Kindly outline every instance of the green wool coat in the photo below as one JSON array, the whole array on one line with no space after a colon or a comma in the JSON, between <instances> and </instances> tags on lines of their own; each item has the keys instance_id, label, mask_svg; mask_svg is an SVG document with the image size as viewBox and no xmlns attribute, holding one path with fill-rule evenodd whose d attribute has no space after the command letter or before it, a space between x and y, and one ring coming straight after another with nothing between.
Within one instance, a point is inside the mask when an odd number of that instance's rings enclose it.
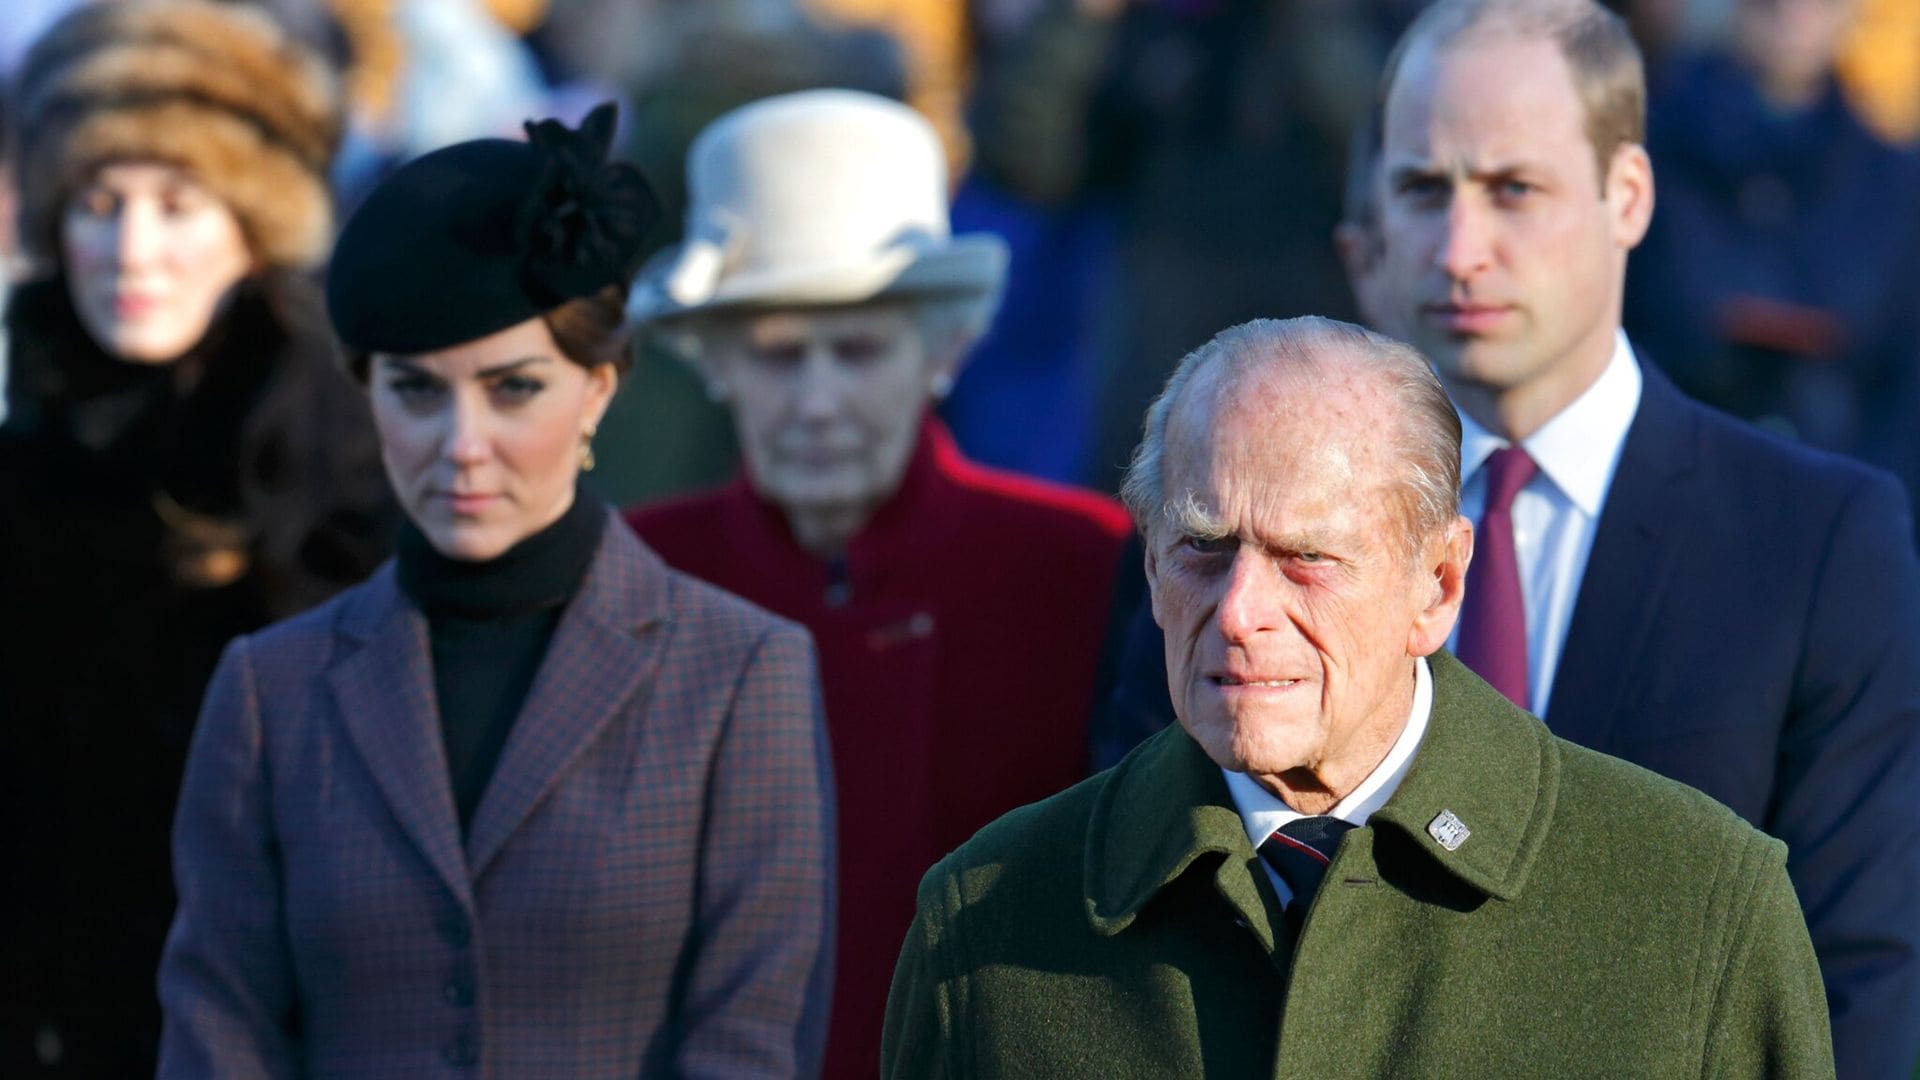
<instances>
[{"instance_id":1,"label":"green wool coat","mask_svg":"<svg viewBox=\"0 0 1920 1080\"><path fill-rule=\"evenodd\" d=\"M1294 948L1285 940L1280 906L1217 768L1180 728L1163 731L1110 771L996 821L928 872L892 988L884 1033L883 1074L890 1077L1610 1077L1832 1077L1826 1006L1814 953L1785 870L1785 848L1697 791L1555 737L1443 652L1431 658L1435 700L1429 729L1400 788L1366 826L1346 834ZM1450 852L1428 830L1444 810L1471 830Z\"/></svg>"}]
</instances>

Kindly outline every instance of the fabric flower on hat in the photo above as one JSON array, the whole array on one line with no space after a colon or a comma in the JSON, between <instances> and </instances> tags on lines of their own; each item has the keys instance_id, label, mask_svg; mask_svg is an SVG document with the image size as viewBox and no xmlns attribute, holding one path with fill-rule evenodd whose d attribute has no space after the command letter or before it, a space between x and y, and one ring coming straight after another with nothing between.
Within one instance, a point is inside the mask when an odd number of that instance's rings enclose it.
<instances>
[{"instance_id":1,"label":"fabric flower on hat","mask_svg":"<svg viewBox=\"0 0 1920 1080\"><path fill-rule=\"evenodd\" d=\"M603 104L591 111L577 131L550 119L525 124L528 140L539 156L538 173L516 218L516 234L525 259L522 271L529 292L545 293L554 304L595 293L611 280L625 280L637 267L637 250L631 239L644 233L660 215L659 207L648 185L633 167L609 161L615 122L613 105Z\"/></svg>"}]
</instances>

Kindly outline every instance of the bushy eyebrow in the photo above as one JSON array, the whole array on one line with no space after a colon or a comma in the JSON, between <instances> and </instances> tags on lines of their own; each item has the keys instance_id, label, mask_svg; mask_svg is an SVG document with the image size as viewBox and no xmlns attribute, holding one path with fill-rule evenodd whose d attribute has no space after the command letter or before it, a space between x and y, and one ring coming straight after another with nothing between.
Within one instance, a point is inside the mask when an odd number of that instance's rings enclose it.
<instances>
[{"instance_id":1,"label":"bushy eyebrow","mask_svg":"<svg viewBox=\"0 0 1920 1080\"><path fill-rule=\"evenodd\" d=\"M1217 517L1191 489L1177 499L1169 500L1164 507L1165 520L1175 538L1212 541L1238 536L1238 531ZM1297 531L1254 539L1253 546L1274 554L1296 555L1307 551L1326 555L1343 549L1335 535L1319 532Z\"/></svg>"},{"instance_id":2,"label":"bushy eyebrow","mask_svg":"<svg viewBox=\"0 0 1920 1080\"><path fill-rule=\"evenodd\" d=\"M1169 500L1163 508L1163 514L1168 525L1181 537L1207 540L1217 540L1232 535L1234 531L1202 503L1194 491L1189 489L1178 498Z\"/></svg>"}]
</instances>

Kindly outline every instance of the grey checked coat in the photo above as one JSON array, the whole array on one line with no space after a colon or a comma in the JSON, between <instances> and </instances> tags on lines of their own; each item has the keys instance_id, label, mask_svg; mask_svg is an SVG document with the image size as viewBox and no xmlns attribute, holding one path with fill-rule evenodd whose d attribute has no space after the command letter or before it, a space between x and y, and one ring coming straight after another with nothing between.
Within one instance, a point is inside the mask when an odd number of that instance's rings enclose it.
<instances>
[{"instance_id":1,"label":"grey checked coat","mask_svg":"<svg viewBox=\"0 0 1920 1080\"><path fill-rule=\"evenodd\" d=\"M830 979L832 806L812 647L803 630L667 568L617 521L610 521L581 590L568 607L464 841L458 828L435 710L425 619L397 590L391 565L329 604L231 644L215 675L191 751L173 841L180 904L158 976L165 1021L160 1076L796 1076L817 1070Z\"/></svg>"}]
</instances>

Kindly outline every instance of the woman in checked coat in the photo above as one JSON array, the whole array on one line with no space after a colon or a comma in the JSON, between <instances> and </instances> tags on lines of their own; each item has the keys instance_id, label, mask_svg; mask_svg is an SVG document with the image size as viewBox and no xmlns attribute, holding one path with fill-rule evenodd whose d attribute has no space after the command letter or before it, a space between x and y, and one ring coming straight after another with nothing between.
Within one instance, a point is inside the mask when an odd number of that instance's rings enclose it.
<instances>
[{"instance_id":1,"label":"woman in checked coat","mask_svg":"<svg viewBox=\"0 0 1920 1080\"><path fill-rule=\"evenodd\" d=\"M637 172L605 161L614 116L603 106L576 133L551 120L529 125L529 143L482 139L434 152L402 168L372 194L343 232L329 276L328 305L370 399L388 476L409 519L396 561L332 603L233 643L215 675L190 758L174 837L180 905L161 967L162 1076L794 1076L816 1071L823 1034L831 908L831 802L811 643L803 630L669 569L577 482L624 357L623 292L654 203Z\"/></svg>"}]
</instances>

